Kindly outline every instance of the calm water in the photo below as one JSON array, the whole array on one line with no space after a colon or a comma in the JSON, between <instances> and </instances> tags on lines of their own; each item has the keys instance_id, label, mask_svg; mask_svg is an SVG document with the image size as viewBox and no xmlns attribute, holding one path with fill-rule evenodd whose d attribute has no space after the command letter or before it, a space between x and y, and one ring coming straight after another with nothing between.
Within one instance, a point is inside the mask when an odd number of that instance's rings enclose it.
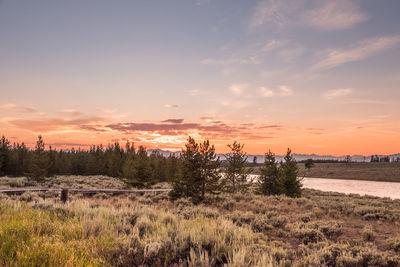
<instances>
[{"instance_id":1,"label":"calm water","mask_svg":"<svg viewBox=\"0 0 400 267\"><path fill-rule=\"evenodd\" d=\"M331 179L317 178L304 178L303 183L304 188L318 189L316 190L344 193L348 194L351 193L363 195L368 195L382 197L389 197L393 199L400 199L400 183L386 182L365 181L357 180Z\"/></svg>"},{"instance_id":2,"label":"calm water","mask_svg":"<svg viewBox=\"0 0 400 267\"><path fill-rule=\"evenodd\" d=\"M354 193L352 194L368 195L380 197L389 197L393 199L400 199L400 183L386 182L365 181L357 180L334 179L318 178L303 178L303 186L306 188L314 189L323 191L345 193L346 194ZM257 175L251 175L251 178L255 180L257 179Z\"/></svg>"}]
</instances>

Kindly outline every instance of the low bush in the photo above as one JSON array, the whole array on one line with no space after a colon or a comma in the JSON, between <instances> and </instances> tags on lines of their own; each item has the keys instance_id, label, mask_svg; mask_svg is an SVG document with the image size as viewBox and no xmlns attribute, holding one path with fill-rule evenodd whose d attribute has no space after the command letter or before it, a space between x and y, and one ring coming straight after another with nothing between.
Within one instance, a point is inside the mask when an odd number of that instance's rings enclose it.
<instances>
[{"instance_id":1,"label":"low bush","mask_svg":"<svg viewBox=\"0 0 400 267\"><path fill-rule=\"evenodd\" d=\"M366 225L368 226L365 226L362 232L362 234L363 240L367 242L371 242L375 240L376 236L371 226L370 225Z\"/></svg>"},{"instance_id":2,"label":"low bush","mask_svg":"<svg viewBox=\"0 0 400 267\"><path fill-rule=\"evenodd\" d=\"M388 244L389 248L397 252L399 252L400 250L400 238L396 238L398 237L391 239L388 241Z\"/></svg>"}]
</instances>

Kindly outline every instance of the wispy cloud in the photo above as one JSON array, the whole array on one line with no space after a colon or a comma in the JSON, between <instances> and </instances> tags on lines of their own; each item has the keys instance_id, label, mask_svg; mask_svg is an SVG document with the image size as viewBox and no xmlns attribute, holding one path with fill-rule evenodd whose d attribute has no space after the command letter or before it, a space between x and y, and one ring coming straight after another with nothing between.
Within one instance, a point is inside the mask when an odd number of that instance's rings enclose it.
<instances>
[{"instance_id":1,"label":"wispy cloud","mask_svg":"<svg viewBox=\"0 0 400 267\"><path fill-rule=\"evenodd\" d=\"M333 99L335 98L344 96L352 94L353 90L349 88L341 88L343 89L339 89L331 90L329 91L324 94L324 98L329 99Z\"/></svg>"},{"instance_id":2,"label":"wispy cloud","mask_svg":"<svg viewBox=\"0 0 400 267\"><path fill-rule=\"evenodd\" d=\"M229 88L230 91L237 95L241 95L248 87L248 85L246 84L232 84Z\"/></svg>"},{"instance_id":3,"label":"wispy cloud","mask_svg":"<svg viewBox=\"0 0 400 267\"><path fill-rule=\"evenodd\" d=\"M16 105L17 104L7 103L9 104L4 104L0 106L0 110L12 110L18 112L34 113L38 111L37 110L33 108L29 107Z\"/></svg>"},{"instance_id":4,"label":"wispy cloud","mask_svg":"<svg viewBox=\"0 0 400 267\"><path fill-rule=\"evenodd\" d=\"M304 48L302 47L295 47L293 48L289 48L281 50L278 54L279 56L284 62L289 63L293 62L294 60L302 55L304 51Z\"/></svg>"},{"instance_id":5,"label":"wispy cloud","mask_svg":"<svg viewBox=\"0 0 400 267\"><path fill-rule=\"evenodd\" d=\"M79 116L83 115L83 113L78 111L74 109L62 109L64 110L59 110L60 113L67 114L71 116Z\"/></svg>"},{"instance_id":6,"label":"wispy cloud","mask_svg":"<svg viewBox=\"0 0 400 267\"><path fill-rule=\"evenodd\" d=\"M80 130L82 125L89 125L98 122L103 121L103 118L99 117L89 117L72 119L58 118L52 117L54 118L43 117L32 119L10 119L6 120L7 123L18 128L27 130L38 133L45 133L57 131L68 130Z\"/></svg>"},{"instance_id":7,"label":"wispy cloud","mask_svg":"<svg viewBox=\"0 0 400 267\"><path fill-rule=\"evenodd\" d=\"M260 93L263 97L273 97L275 94L276 93L272 90L268 88L264 87L260 87L259 89Z\"/></svg>"},{"instance_id":8,"label":"wispy cloud","mask_svg":"<svg viewBox=\"0 0 400 267\"><path fill-rule=\"evenodd\" d=\"M299 0L295 1L287 0L264 0L259 2L256 6L249 22L249 28L254 29L267 25L272 25L280 27L287 26L299 26L315 28L326 30L335 30L346 29L351 27L368 19L368 18L353 1L347 0L326 1L312 0Z\"/></svg>"},{"instance_id":9,"label":"wispy cloud","mask_svg":"<svg viewBox=\"0 0 400 267\"><path fill-rule=\"evenodd\" d=\"M176 104L165 104L164 107L169 108L178 108L178 105Z\"/></svg>"},{"instance_id":10,"label":"wispy cloud","mask_svg":"<svg viewBox=\"0 0 400 267\"><path fill-rule=\"evenodd\" d=\"M266 42L268 43L264 45L261 49L262 52L266 53L271 51L277 48L282 46L283 44L283 42L278 40L272 40L268 42Z\"/></svg>"},{"instance_id":11,"label":"wispy cloud","mask_svg":"<svg viewBox=\"0 0 400 267\"><path fill-rule=\"evenodd\" d=\"M346 29L352 27L352 26L365 21L368 19L367 15L361 12L359 7L351 1L347 0L337 0L333 1L324 1L322 5L311 10L306 12L303 16L305 22L312 27L325 30L335 30Z\"/></svg>"},{"instance_id":12,"label":"wispy cloud","mask_svg":"<svg viewBox=\"0 0 400 267\"><path fill-rule=\"evenodd\" d=\"M196 89L192 89L194 90L190 90L189 93L191 96L196 96L200 94L200 90Z\"/></svg>"},{"instance_id":13,"label":"wispy cloud","mask_svg":"<svg viewBox=\"0 0 400 267\"><path fill-rule=\"evenodd\" d=\"M4 104L0 106L0 110L8 110L15 107L17 105L9 103L8 104Z\"/></svg>"},{"instance_id":14,"label":"wispy cloud","mask_svg":"<svg viewBox=\"0 0 400 267\"><path fill-rule=\"evenodd\" d=\"M378 53L389 49L399 44L400 42L400 35L395 35L397 36L392 36L376 38L363 41L357 44L356 46L346 49L329 50L320 54L318 62L310 69L314 70L320 70L333 68L346 63L351 62L359 61L371 56L378 54Z\"/></svg>"},{"instance_id":15,"label":"wispy cloud","mask_svg":"<svg viewBox=\"0 0 400 267\"><path fill-rule=\"evenodd\" d=\"M208 65L217 65L227 67L242 65L255 65L262 64L266 56L270 54L271 52L281 48L285 45L285 41L274 39L266 40L254 43L255 42L248 43L240 47L236 47L231 45L227 45L222 51L225 55L220 58L206 58L201 60L199 64Z\"/></svg>"},{"instance_id":16,"label":"wispy cloud","mask_svg":"<svg viewBox=\"0 0 400 267\"><path fill-rule=\"evenodd\" d=\"M178 124L183 123L184 119L168 119L166 120L161 121L164 123L173 123Z\"/></svg>"},{"instance_id":17,"label":"wispy cloud","mask_svg":"<svg viewBox=\"0 0 400 267\"><path fill-rule=\"evenodd\" d=\"M177 123L152 123L154 122L146 123L133 122L119 123L114 123L101 126L101 129L107 129L115 133L130 134L134 133L137 136L145 137L148 139L157 136L181 136L185 139L189 135L196 135L202 137L212 138L217 138L221 140L229 140L234 137L239 137L251 139L262 139L271 138L274 131L282 131L284 127L282 125L270 124L264 124L258 125L252 124L231 124L218 121L209 122L208 119L200 123L185 123L181 122ZM97 128L87 128L91 131L97 131ZM264 133L266 129L270 130L269 134Z\"/></svg>"},{"instance_id":18,"label":"wispy cloud","mask_svg":"<svg viewBox=\"0 0 400 267\"><path fill-rule=\"evenodd\" d=\"M200 117L200 119L206 121L206 122L210 122L214 120L214 117L208 116L202 116L204 117Z\"/></svg>"},{"instance_id":19,"label":"wispy cloud","mask_svg":"<svg viewBox=\"0 0 400 267\"><path fill-rule=\"evenodd\" d=\"M280 96L285 97L293 95L294 93L293 89L289 87L284 85L280 85L276 90L273 90L266 87L260 87L259 90L260 95L264 97L271 98L269 97Z\"/></svg>"},{"instance_id":20,"label":"wispy cloud","mask_svg":"<svg viewBox=\"0 0 400 267\"><path fill-rule=\"evenodd\" d=\"M290 87L283 85L282 84L279 88L280 94L282 96L290 96L294 94L294 92Z\"/></svg>"}]
</instances>

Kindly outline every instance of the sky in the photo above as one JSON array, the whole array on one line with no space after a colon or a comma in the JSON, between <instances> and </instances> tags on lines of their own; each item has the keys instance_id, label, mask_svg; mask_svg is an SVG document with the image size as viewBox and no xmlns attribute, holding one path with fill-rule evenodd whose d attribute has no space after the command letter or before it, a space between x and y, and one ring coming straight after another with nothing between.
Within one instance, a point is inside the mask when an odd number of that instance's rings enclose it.
<instances>
[{"instance_id":1,"label":"sky","mask_svg":"<svg viewBox=\"0 0 400 267\"><path fill-rule=\"evenodd\" d=\"M245 150L250 154L262 154L270 150L280 155L289 147L296 153L314 153L323 155L388 154L400 152L400 15L400 1L350 0L323 1L319 0L267 0L255 1L193 0L147 1L109 0L73 0L65 1L43 0L0 0L0 135L4 135L13 142L23 142L32 147L40 133L46 144L58 149L75 147L86 148L92 144L124 143L128 140L136 145L169 150L181 150L189 135L199 140L210 139L220 154L228 151L227 145L235 140L245 144Z\"/></svg>"}]
</instances>

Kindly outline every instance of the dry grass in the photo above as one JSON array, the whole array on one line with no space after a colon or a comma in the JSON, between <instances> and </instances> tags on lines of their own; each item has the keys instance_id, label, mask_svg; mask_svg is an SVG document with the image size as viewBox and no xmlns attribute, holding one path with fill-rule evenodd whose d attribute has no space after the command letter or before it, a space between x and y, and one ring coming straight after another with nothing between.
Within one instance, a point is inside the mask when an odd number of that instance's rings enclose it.
<instances>
[{"instance_id":1,"label":"dry grass","mask_svg":"<svg viewBox=\"0 0 400 267\"><path fill-rule=\"evenodd\" d=\"M87 189L101 189L106 188L121 189L125 189L129 187L119 179L111 177L105 176L96 175L92 176L76 176L70 175L68 176L58 176L46 178L42 181L38 182L29 180L25 177L0 177L0 188L21 187L37 187L60 188L71 188L78 189L82 188Z\"/></svg>"},{"instance_id":2,"label":"dry grass","mask_svg":"<svg viewBox=\"0 0 400 267\"><path fill-rule=\"evenodd\" d=\"M223 195L210 197L206 203L196 206L183 198L171 204L166 194L123 195L117 196L101 194L90 197L72 195L71 201L63 205L55 198L37 193L26 193L19 196L0 195L0 265L34 266L39 264L77 266L89 265L140 266L326 266L400 266L400 200L394 200L305 190L302 198L295 199L279 196L265 197L251 194Z\"/></svg>"}]
</instances>

